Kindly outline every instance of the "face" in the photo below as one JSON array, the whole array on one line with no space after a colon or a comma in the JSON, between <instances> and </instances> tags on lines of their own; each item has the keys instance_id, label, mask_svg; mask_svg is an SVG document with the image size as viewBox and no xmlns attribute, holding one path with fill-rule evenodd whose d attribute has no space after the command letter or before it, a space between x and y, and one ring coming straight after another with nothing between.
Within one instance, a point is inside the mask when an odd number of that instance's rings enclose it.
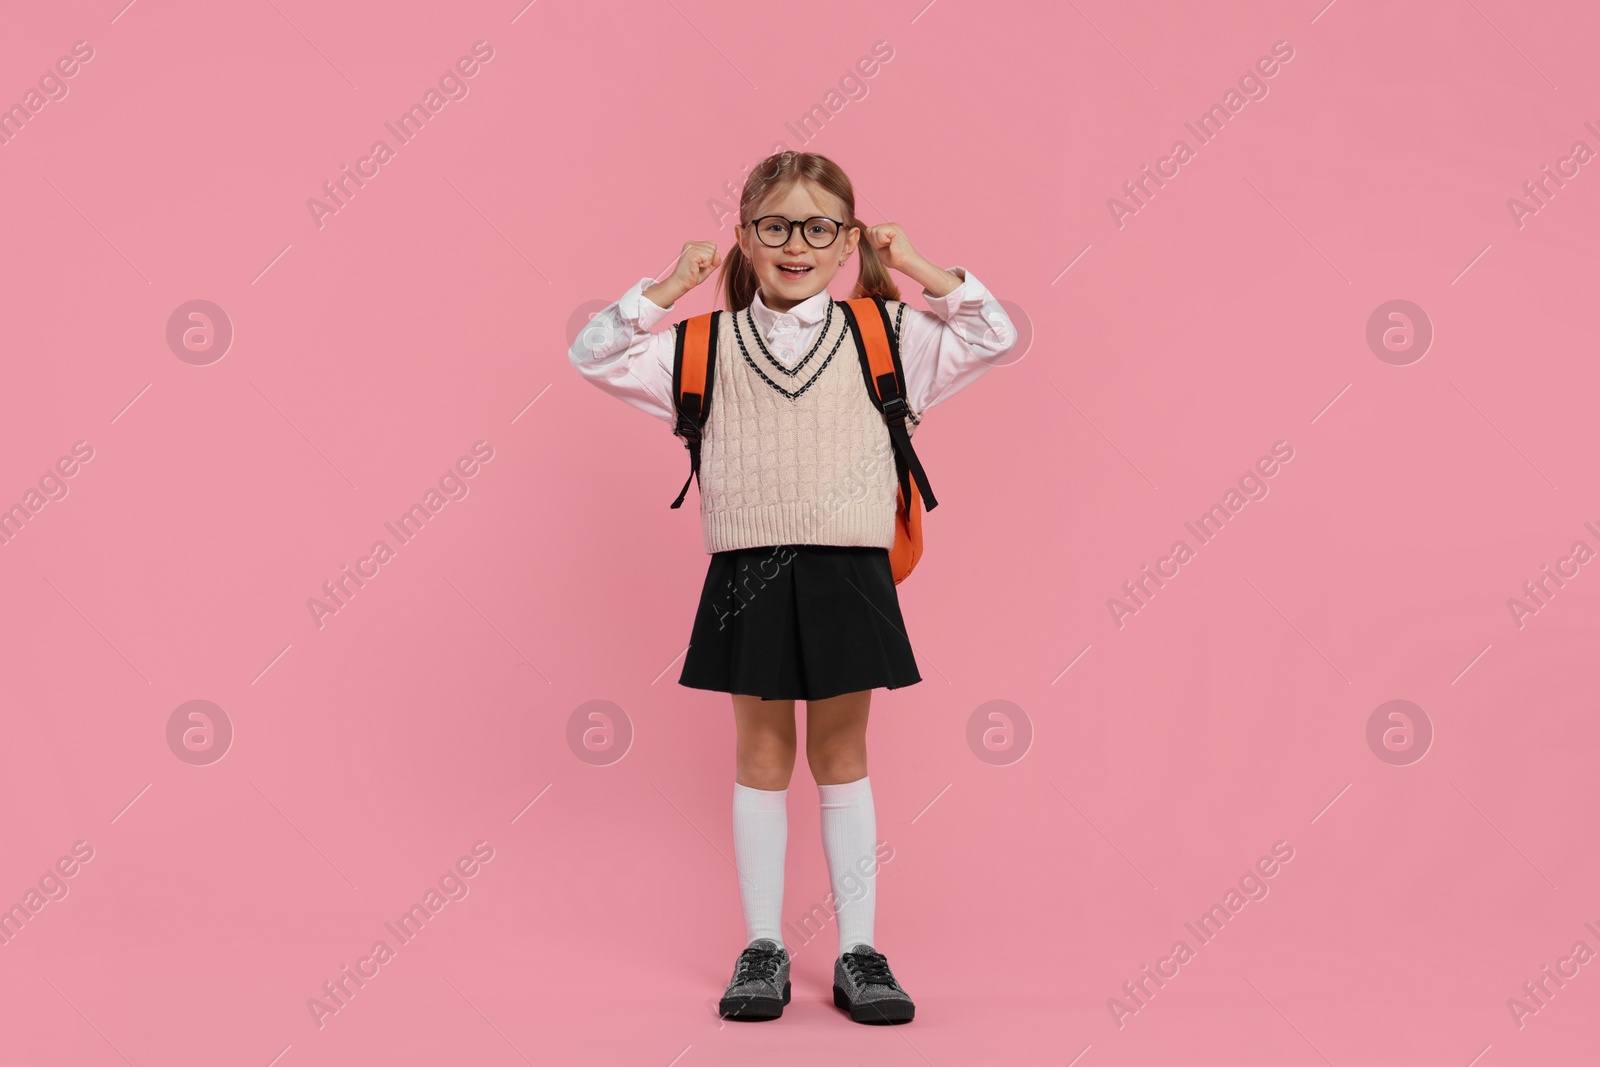
<instances>
[{"instance_id":1,"label":"face","mask_svg":"<svg viewBox=\"0 0 1600 1067\"><path fill-rule=\"evenodd\" d=\"M768 247L757 238L754 226L746 225L739 228L738 239L742 252L753 265L760 287L763 302L774 311L786 311L828 287L841 265L840 260L856 249L861 233L859 226L843 229L831 245L821 249L812 247L801 234L802 227L793 227L785 244L780 247ZM820 215L838 220L844 217L844 206L834 195L801 181L772 195L752 213L752 219L778 214L786 219L801 220ZM810 268L799 272L783 270L786 265Z\"/></svg>"}]
</instances>

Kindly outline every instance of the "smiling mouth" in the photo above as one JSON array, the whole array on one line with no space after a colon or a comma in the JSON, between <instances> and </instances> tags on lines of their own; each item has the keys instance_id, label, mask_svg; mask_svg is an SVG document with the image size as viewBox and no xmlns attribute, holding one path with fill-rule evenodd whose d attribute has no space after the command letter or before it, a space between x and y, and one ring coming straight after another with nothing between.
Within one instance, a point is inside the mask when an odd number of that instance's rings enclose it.
<instances>
[{"instance_id":1,"label":"smiling mouth","mask_svg":"<svg viewBox=\"0 0 1600 1067\"><path fill-rule=\"evenodd\" d=\"M801 277L807 274L814 268L810 267L793 267L785 265L779 265L780 272L792 277Z\"/></svg>"}]
</instances>

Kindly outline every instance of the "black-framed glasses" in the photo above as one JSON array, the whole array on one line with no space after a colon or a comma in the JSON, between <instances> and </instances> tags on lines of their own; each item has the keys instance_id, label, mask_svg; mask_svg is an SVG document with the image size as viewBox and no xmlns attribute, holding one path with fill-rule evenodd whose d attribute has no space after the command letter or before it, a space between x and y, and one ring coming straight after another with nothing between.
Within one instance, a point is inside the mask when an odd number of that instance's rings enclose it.
<instances>
[{"instance_id":1,"label":"black-framed glasses","mask_svg":"<svg viewBox=\"0 0 1600 1067\"><path fill-rule=\"evenodd\" d=\"M837 239L844 222L823 216L815 216L802 220L791 220L779 215L768 215L744 224L755 227L757 238L767 247L781 247L788 242L795 226L800 226L803 238L811 247L821 249L829 246Z\"/></svg>"}]
</instances>

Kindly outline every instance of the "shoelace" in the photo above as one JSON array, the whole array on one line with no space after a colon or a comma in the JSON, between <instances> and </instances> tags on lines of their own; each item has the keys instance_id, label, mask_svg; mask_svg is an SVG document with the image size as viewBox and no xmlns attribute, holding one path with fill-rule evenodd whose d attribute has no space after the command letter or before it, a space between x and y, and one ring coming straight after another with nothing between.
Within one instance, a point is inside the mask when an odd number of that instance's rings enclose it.
<instances>
[{"instance_id":1,"label":"shoelace","mask_svg":"<svg viewBox=\"0 0 1600 1067\"><path fill-rule=\"evenodd\" d=\"M852 953L843 956L846 968L861 985L876 984L899 988L889 969L886 958L883 954L875 952L867 953Z\"/></svg>"},{"instance_id":2,"label":"shoelace","mask_svg":"<svg viewBox=\"0 0 1600 1067\"><path fill-rule=\"evenodd\" d=\"M758 979L770 981L775 977L781 957L778 951L757 946L746 948L740 957L737 968L738 980Z\"/></svg>"}]
</instances>

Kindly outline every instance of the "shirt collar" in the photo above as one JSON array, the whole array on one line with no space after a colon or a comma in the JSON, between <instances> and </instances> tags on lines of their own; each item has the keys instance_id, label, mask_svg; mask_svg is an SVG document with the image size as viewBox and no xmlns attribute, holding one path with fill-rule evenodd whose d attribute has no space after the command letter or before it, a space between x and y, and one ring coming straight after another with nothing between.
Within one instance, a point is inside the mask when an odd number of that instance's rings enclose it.
<instances>
[{"instance_id":1,"label":"shirt collar","mask_svg":"<svg viewBox=\"0 0 1600 1067\"><path fill-rule=\"evenodd\" d=\"M832 298L828 290L824 289L797 304L786 314L798 320L802 326L812 326L822 322ZM758 289L752 300L750 307L751 315L764 336L772 332L780 314L767 307Z\"/></svg>"}]
</instances>

